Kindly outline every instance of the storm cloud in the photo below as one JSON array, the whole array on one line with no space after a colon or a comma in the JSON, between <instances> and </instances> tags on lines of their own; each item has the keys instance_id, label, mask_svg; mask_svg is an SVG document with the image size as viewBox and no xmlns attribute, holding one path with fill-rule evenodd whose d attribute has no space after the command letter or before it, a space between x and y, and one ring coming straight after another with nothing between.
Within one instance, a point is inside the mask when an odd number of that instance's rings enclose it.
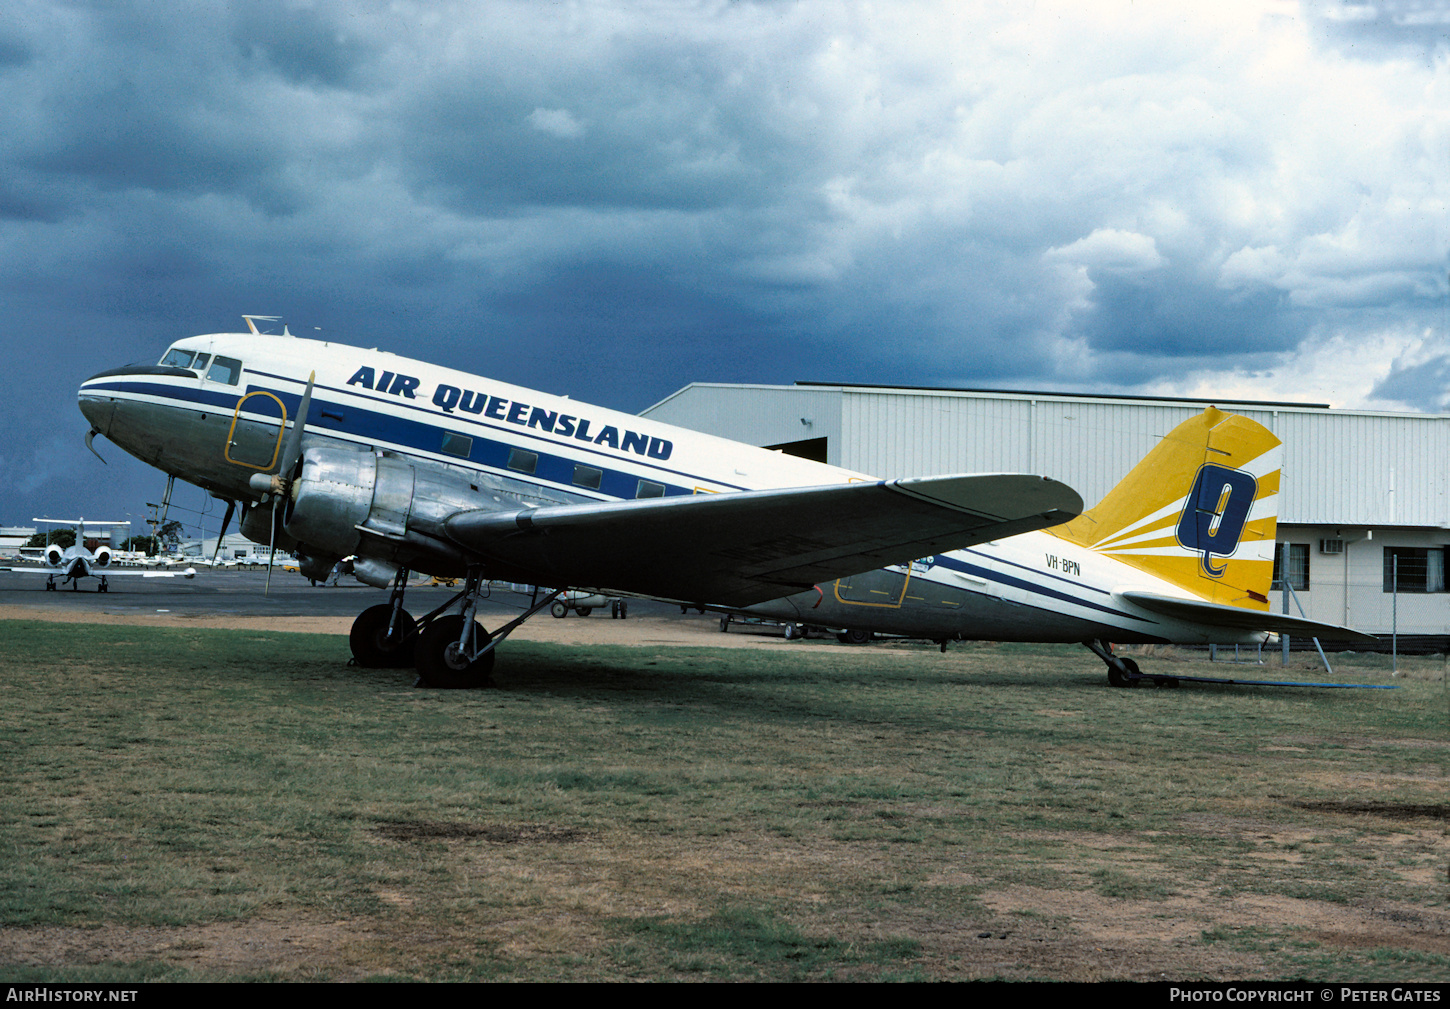
<instances>
[{"instance_id":1,"label":"storm cloud","mask_svg":"<svg viewBox=\"0 0 1450 1009\"><path fill-rule=\"evenodd\" d=\"M100 368L156 357L175 337L237 329L241 312L283 315L293 332L378 347L633 411L692 381L858 381L1276 398L1420 409L1445 408L1447 201L1450 192L1450 18L1445 7L1275 2L1152 9L1140 4L600 3L63 3L20 0L0 21L0 278L16 384L0 424L0 465L22 474L0 496L0 521L156 497L161 477L115 457L107 470L83 450L74 387Z\"/></svg>"}]
</instances>

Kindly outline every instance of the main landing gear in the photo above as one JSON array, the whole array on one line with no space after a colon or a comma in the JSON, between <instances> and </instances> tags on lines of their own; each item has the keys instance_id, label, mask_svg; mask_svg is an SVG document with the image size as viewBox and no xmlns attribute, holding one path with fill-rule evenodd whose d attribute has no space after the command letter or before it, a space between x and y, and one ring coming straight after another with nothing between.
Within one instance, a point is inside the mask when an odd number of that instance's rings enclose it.
<instances>
[{"instance_id":1,"label":"main landing gear","mask_svg":"<svg viewBox=\"0 0 1450 1009\"><path fill-rule=\"evenodd\" d=\"M356 664L370 668L416 667L420 684L449 690L490 686L495 646L535 613L553 603L562 589L536 599L527 611L492 635L474 619L484 581L481 568L472 568L468 573L463 590L417 621L402 607L409 570L400 568L394 580L389 602L368 608L356 618L348 639Z\"/></svg>"},{"instance_id":2,"label":"main landing gear","mask_svg":"<svg viewBox=\"0 0 1450 1009\"><path fill-rule=\"evenodd\" d=\"M1112 651L1111 645L1097 639L1082 642L1085 646L1106 663L1109 683L1114 687L1125 688L1135 687L1140 683L1151 682L1154 686L1173 688L1179 687L1179 679L1172 677L1143 674L1134 659L1116 656Z\"/></svg>"}]
</instances>

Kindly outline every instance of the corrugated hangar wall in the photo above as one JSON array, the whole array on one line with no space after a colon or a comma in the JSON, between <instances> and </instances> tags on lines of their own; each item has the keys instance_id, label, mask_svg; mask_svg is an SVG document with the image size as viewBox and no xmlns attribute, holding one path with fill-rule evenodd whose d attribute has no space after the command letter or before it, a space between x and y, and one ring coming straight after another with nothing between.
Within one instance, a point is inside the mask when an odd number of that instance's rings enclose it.
<instances>
[{"instance_id":1,"label":"corrugated hangar wall","mask_svg":"<svg viewBox=\"0 0 1450 1009\"><path fill-rule=\"evenodd\" d=\"M644 412L652 418L758 445L773 445L826 436L828 462L883 478L962 472L1033 472L1063 480L1094 504L1174 426L1201 411L1206 404L1024 394L848 387L691 385ZM1450 417L1224 403L1221 408L1251 417L1276 433L1285 443L1281 523L1450 528Z\"/></svg>"}]
</instances>

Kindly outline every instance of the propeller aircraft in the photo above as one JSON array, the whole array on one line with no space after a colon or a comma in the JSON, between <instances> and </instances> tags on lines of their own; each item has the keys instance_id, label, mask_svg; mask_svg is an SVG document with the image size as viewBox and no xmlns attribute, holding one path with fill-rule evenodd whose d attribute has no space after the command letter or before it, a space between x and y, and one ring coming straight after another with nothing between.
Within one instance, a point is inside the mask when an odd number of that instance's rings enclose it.
<instances>
[{"instance_id":1,"label":"propeller aircraft","mask_svg":"<svg viewBox=\"0 0 1450 1009\"><path fill-rule=\"evenodd\" d=\"M238 509L246 537L296 554L302 575L322 579L340 558L352 556L357 579L390 591L389 601L363 610L350 631L352 655L364 666L415 666L423 683L460 688L488 683L497 643L569 588L650 597L703 608L796 614L792 619L931 637L1083 641L1103 658L1116 682L1132 673L1105 641L1261 641L1277 625L1303 632L1311 623L1268 613L1267 594L1276 516L1277 453L1244 418L1206 410L1199 429L1166 436L1187 445L1166 470L1153 453L1100 508L1078 520L1082 498L1061 482L1026 474L966 474L888 481L380 351L259 331L248 316L248 333L198 335L175 342L157 363L102 371L81 384L78 401L94 435L228 502L222 534ZM489 579L560 587L537 595L523 616L489 633L474 618ZM403 607L409 571L463 580L464 589L444 606L416 619ZM1201 566L1208 583L1183 574Z\"/></svg>"}]
</instances>

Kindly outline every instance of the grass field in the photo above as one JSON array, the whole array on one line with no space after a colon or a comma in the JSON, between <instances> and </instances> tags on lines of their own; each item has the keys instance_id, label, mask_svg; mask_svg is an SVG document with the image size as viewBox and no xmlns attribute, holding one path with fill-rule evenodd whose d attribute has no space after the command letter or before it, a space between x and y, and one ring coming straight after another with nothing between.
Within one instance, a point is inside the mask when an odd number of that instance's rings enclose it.
<instances>
[{"instance_id":1,"label":"grass field","mask_svg":"<svg viewBox=\"0 0 1450 1009\"><path fill-rule=\"evenodd\" d=\"M1191 979L1450 980L1449 697L1442 659L1402 659L1399 691L1292 690L1214 686L1113 690L1085 649L1002 645L848 647L812 641L788 649L584 648L510 643L501 654L496 691L418 691L403 673L347 668L344 638L294 634L85 626L0 622L0 980L398 979ZM1230 667L1169 653L1138 657L1146 671L1324 679L1323 670ZM1336 679L1388 682L1388 658L1339 658Z\"/></svg>"}]
</instances>

